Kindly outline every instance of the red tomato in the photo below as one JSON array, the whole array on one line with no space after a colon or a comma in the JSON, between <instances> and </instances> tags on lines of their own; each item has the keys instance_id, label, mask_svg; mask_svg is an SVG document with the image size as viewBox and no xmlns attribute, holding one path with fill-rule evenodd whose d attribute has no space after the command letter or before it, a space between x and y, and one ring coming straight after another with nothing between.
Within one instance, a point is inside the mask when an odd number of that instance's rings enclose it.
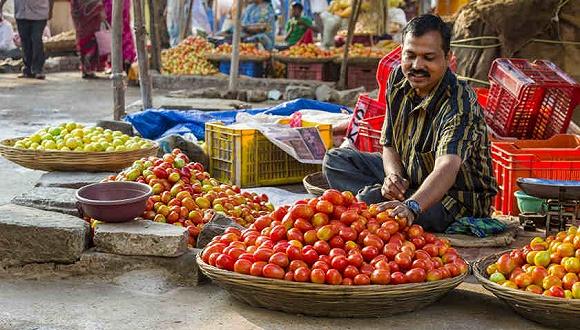
<instances>
[{"instance_id":1,"label":"red tomato","mask_svg":"<svg viewBox=\"0 0 580 330\"><path fill-rule=\"evenodd\" d=\"M272 217L268 216L261 216L255 220L253 224L258 231L262 231L264 228L269 227L274 220Z\"/></svg>"},{"instance_id":2,"label":"red tomato","mask_svg":"<svg viewBox=\"0 0 580 330\"><path fill-rule=\"evenodd\" d=\"M217 257L217 258L215 262L217 268L233 271L234 264L235 260L230 256L226 254L222 254Z\"/></svg>"},{"instance_id":3,"label":"red tomato","mask_svg":"<svg viewBox=\"0 0 580 330\"><path fill-rule=\"evenodd\" d=\"M288 269L291 271L295 271L299 268L304 267L304 268L308 268L308 266L304 261L300 260L294 260L290 262L289 267Z\"/></svg>"},{"instance_id":4,"label":"red tomato","mask_svg":"<svg viewBox=\"0 0 580 330\"><path fill-rule=\"evenodd\" d=\"M237 248L232 248L228 253L228 255L232 257L235 260L239 259L240 256L245 253L245 249Z\"/></svg>"},{"instance_id":5,"label":"red tomato","mask_svg":"<svg viewBox=\"0 0 580 330\"><path fill-rule=\"evenodd\" d=\"M371 281L369 276L364 274L359 274L355 276L353 280L354 285L369 285Z\"/></svg>"},{"instance_id":6,"label":"red tomato","mask_svg":"<svg viewBox=\"0 0 580 330\"><path fill-rule=\"evenodd\" d=\"M354 284L353 279L349 278L345 278L343 277L342 285L352 285Z\"/></svg>"},{"instance_id":7,"label":"red tomato","mask_svg":"<svg viewBox=\"0 0 580 330\"><path fill-rule=\"evenodd\" d=\"M313 269L310 273L310 280L312 283L323 284L325 283L326 275L325 271L322 269Z\"/></svg>"},{"instance_id":8,"label":"red tomato","mask_svg":"<svg viewBox=\"0 0 580 330\"><path fill-rule=\"evenodd\" d=\"M341 272L346 268L349 264L347 257L341 255L337 255L333 257L331 263L332 268L333 268Z\"/></svg>"},{"instance_id":9,"label":"red tomato","mask_svg":"<svg viewBox=\"0 0 580 330\"><path fill-rule=\"evenodd\" d=\"M344 201L344 197L342 195L338 190L333 189L329 189L325 191L321 197L322 200L328 201L333 204L336 205L343 205Z\"/></svg>"},{"instance_id":10,"label":"red tomato","mask_svg":"<svg viewBox=\"0 0 580 330\"><path fill-rule=\"evenodd\" d=\"M273 249L265 248L260 247L253 253L255 260L260 261L268 261L270 258L274 253Z\"/></svg>"},{"instance_id":11,"label":"red tomato","mask_svg":"<svg viewBox=\"0 0 580 330\"><path fill-rule=\"evenodd\" d=\"M302 259L309 265L311 265L318 260L318 253L313 249L309 249L305 251L303 248L302 253Z\"/></svg>"},{"instance_id":12,"label":"red tomato","mask_svg":"<svg viewBox=\"0 0 580 330\"><path fill-rule=\"evenodd\" d=\"M277 242L281 240L286 239L287 232L286 227L285 227L282 225L277 225L272 228L270 234L270 238L273 242Z\"/></svg>"},{"instance_id":13,"label":"red tomato","mask_svg":"<svg viewBox=\"0 0 580 330\"><path fill-rule=\"evenodd\" d=\"M399 248L397 244L393 243L387 243L383 248L382 253L390 260L394 260L395 257L398 252L399 254Z\"/></svg>"},{"instance_id":14,"label":"red tomato","mask_svg":"<svg viewBox=\"0 0 580 330\"><path fill-rule=\"evenodd\" d=\"M375 269L375 267L367 263L363 263L360 268L360 273L370 276L370 275Z\"/></svg>"},{"instance_id":15,"label":"red tomato","mask_svg":"<svg viewBox=\"0 0 580 330\"><path fill-rule=\"evenodd\" d=\"M263 269L267 264L267 262L262 261L258 261L253 263L250 269L250 274L254 276L263 276Z\"/></svg>"},{"instance_id":16,"label":"red tomato","mask_svg":"<svg viewBox=\"0 0 580 330\"><path fill-rule=\"evenodd\" d=\"M329 253L328 255L331 257L340 256L346 256L346 251L344 249L338 248L332 248Z\"/></svg>"},{"instance_id":17,"label":"red tomato","mask_svg":"<svg viewBox=\"0 0 580 330\"><path fill-rule=\"evenodd\" d=\"M238 259L243 259L248 260L253 263L255 261L254 257L252 253L248 253L246 252L242 254L241 254Z\"/></svg>"},{"instance_id":18,"label":"red tomato","mask_svg":"<svg viewBox=\"0 0 580 330\"><path fill-rule=\"evenodd\" d=\"M350 227L344 227L340 229L339 234L342 239L346 242L347 241L355 241L357 238L357 232L353 229Z\"/></svg>"},{"instance_id":19,"label":"red tomato","mask_svg":"<svg viewBox=\"0 0 580 330\"><path fill-rule=\"evenodd\" d=\"M346 266L343 272L343 277L348 278L354 279L355 276L359 274L359 272L358 268L352 265L347 265L349 266Z\"/></svg>"},{"instance_id":20,"label":"red tomato","mask_svg":"<svg viewBox=\"0 0 580 330\"><path fill-rule=\"evenodd\" d=\"M391 274L391 284L404 284L408 282L406 275L401 272L395 272Z\"/></svg>"},{"instance_id":21,"label":"red tomato","mask_svg":"<svg viewBox=\"0 0 580 330\"><path fill-rule=\"evenodd\" d=\"M221 253L226 247L226 245L222 243L214 243L204 249L202 253L202 260L207 263L209 263L209 256L213 253L217 252Z\"/></svg>"},{"instance_id":22,"label":"red tomato","mask_svg":"<svg viewBox=\"0 0 580 330\"><path fill-rule=\"evenodd\" d=\"M279 279L284 279L285 273L283 268L275 264L270 263L266 265L263 268L262 272L264 277L268 278Z\"/></svg>"},{"instance_id":23,"label":"red tomato","mask_svg":"<svg viewBox=\"0 0 580 330\"><path fill-rule=\"evenodd\" d=\"M222 254L218 252L214 252L209 256L208 263L213 266L216 266L216 259Z\"/></svg>"},{"instance_id":24,"label":"red tomato","mask_svg":"<svg viewBox=\"0 0 580 330\"><path fill-rule=\"evenodd\" d=\"M361 251L362 257L363 255L364 260L368 262L375 258L379 253L379 251L377 247L375 246L365 246Z\"/></svg>"},{"instance_id":25,"label":"red tomato","mask_svg":"<svg viewBox=\"0 0 580 330\"><path fill-rule=\"evenodd\" d=\"M321 261L322 261L328 264L329 266L332 260L332 257L328 255L320 255L318 260Z\"/></svg>"},{"instance_id":26,"label":"red tomato","mask_svg":"<svg viewBox=\"0 0 580 330\"><path fill-rule=\"evenodd\" d=\"M286 249L286 254L287 254L289 259L292 260L302 260L302 256L300 248L297 247L293 245L289 245Z\"/></svg>"},{"instance_id":27,"label":"red tomato","mask_svg":"<svg viewBox=\"0 0 580 330\"><path fill-rule=\"evenodd\" d=\"M318 241L316 241L313 245L314 250L320 255L328 255L330 252L331 247L330 246L326 241L320 240Z\"/></svg>"},{"instance_id":28,"label":"red tomato","mask_svg":"<svg viewBox=\"0 0 580 330\"><path fill-rule=\"evenodd\" d=\"M344 248L345 242L344 244L344 240L341 236L337 235L331 238L329 242L330 247L335 248Z\"/></svg>"},{"instance_id":29,"label":"red tomato","mask_svg":"<svg viewBox=\"0 0 580 330\"><path fill-rule=\"evenodd\" d=\"M250 269L252 265L252 262L248 260L244 259L238 259L234 264L234 271L238 273L245 274L250 274Z\"/></svg>"},{"instance_id":30,"label":"red tomato","mask_svg":"<svg viewBox=\"0 0 580 330\"><path fill-rule=\"evenodd\" d=\"M358 213L354 210L347 210L347 211L341 214L340 217L340 222L346 225L350 225L351 224L358 219Z\"/></svg>"},{"instance_id":31,"label":"red tomato","mask_svg":"<svg viewBox=\"0 0 580 330\"><path fill-rule=\"evenodd\" d=\"M362 254L358 253L360 252L356 252L351 254L347 257L347 259L350 265L352 265L356 267L360 267L363 263L364 260Z\"/></svg>"},{"instance_id":32,"label":"red tomato","mask_svg":"<svg viewBox=\"0 0 580 330\"><path fill-rule=\"evenodd\" d=\"M325 281L327 284L334 285L340 285L342 282L342 277L339 271L335 269L330 269L326 272L325 277Z\"/></svg>"},{"instance_id":33,"label":"red tomato","mask_svg":"<svg viewBox=\"0 0 580 330\"><path fill-rule=\"evenodd\" d=\"M330 268L329 264L323 261L317 261L312 265L312 269L321 269L325 271L325 272L329 270Z\"/></svg>"},{"instance_id":34,"label":"red tomato","mask_svg":"<svg viewBox=\"0 0 580 330\"><path fill-rule=\"evenodd\" d=\"M295 270L294 271L294 281L299 282L306 282L310 280L310 270L306 267L300 267Z\"/></svg>"},{"instance_id":35,"label":"red tomato","mask_svg":"<svg viewBox=\"0 0 580 330\"><path fill-rule=\"evenodd\" d=\"M294 223L294 227L304 233L305 233L310 230L313 230L314 228L314 227L310 222L305 220L301 218L297 219L296 219Z\"/></svg>"},{"instance_id":36,"label":"red tomato","mask_svg":"<svg viewBox=\"0 0 580 330\"><path fill-rule=\"evenodd\" d=\"M389 270L385 269L375 269L371 274L371 282L374 284L379 284L384 285L389 284L390 280L390 274Z\"/></svg>"},{"instance_id":37,"label":"red tomato","mask_svg":"<svg viewBox=\"0 0 580 330\"><path fill-rule=\"evenodd\" d=\"M284 276L284 280L289 281L294 281L294 272L290 271L288 272L286 272Z\"/></svg>"},{"instance_id":38,"label":"red tomato","mask_svg":"<svg viewBox=\"0 0 580 330\"><path fill-rule=\"evenodd\" d=\"M292 240L296 240L302 242L304 241L304 238L302 233L299 229L295 228L292 228L288 230L287 235L287 239L288 241Z\"/></svg>"},{"instance_id":39,"label":"red tomato","mask_svg":"<svg viewBox=\"0 0 580 330\"><path fill-rule=\"evenodd\" d=\"M400 269L409 269L412 265L412 256L405 252L399 252L395 257L394 261L399 265Z\"/></svg>"},{"instance_id":40,"label":"red tomato","mask_svg":"<svg viewBox=\"0 0 580 330\"><path fill-rule=\"evenodd\" d=\"M269 259L269 263L278 265L282 268L286 268L289 264L289 260L287 255L285 253L281 252L275 252Z\"/></svg>"},{"instance_id":41,"label":"red tomato","mask_svg":"<svg viewBox=\"0 0 580 330\"><path fill-rule=\"evenodd\" d=\"M414 268L408 271L407 271L405 275L407 276L409 282L413 283L417 283L424 282L426 279L426 271L422 268Z\"/></svg>"}]
</instances>

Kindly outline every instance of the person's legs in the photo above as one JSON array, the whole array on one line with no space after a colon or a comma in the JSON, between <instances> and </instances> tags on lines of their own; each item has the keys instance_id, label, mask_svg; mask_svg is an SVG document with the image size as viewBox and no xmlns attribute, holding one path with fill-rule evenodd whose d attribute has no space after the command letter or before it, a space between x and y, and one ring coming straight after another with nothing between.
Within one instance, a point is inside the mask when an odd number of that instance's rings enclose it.
<instances>
[{"instance_id":1,"label":"person's legs","mask_svg":"<svg viewBox=\"0 0 580 330\"><path fill-rule=\"evenodd\" d=\"M23 73L23 77L30 77L33 75L32 70L33 55L31 34L32 28L30 20L17 19L17 26L21 41L22 54L24 64Z\"/></svg>"},{"instance_id":2,"label":"person's legs","mask_svg":"<svg viewBox=\"0 0 580 330\"><path fill-rule=\"evenodd\" d=\"M426 231L440 233L444 232L450 224L454 222L455 218L447 211L441 202L439 202L421 214L415 222L423 227Z\"/></svg>"},{"instance_id":3,"label":"person's legs","mask_svg":"<svg viewBox=\"0 0 580 330\"><path fill-rule=\"evenodd\" d=\"M330 187L342 191L350 191L356 194L359 199L369 203L374 203L382 201L383 199L380 193L380 188L384 180L384 170L380 153L371 153L361 152L351 148L336 148L327 152L323 162L323 172L329 183Z\"/></svg>"},{"instance_id":4,"label":"person's legs","mask_svg":"<svg viewBox=\"0 0 580 330\"><path fill-rule=\"evenodd\" d=\"M37 21L32 21L30 38L31 36L32 58L32 64L31 69L33 74L40 76L43 74L43 68L45 61L45 55L44 51L42 38L43 32L46 26L47 20L35 20Z\"/></svg>"}]
</instances>

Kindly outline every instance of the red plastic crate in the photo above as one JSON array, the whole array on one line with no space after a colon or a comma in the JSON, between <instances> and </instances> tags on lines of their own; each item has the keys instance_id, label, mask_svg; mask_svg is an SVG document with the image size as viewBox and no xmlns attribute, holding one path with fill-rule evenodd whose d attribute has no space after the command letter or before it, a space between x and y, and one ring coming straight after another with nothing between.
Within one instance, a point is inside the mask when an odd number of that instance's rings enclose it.
<instances>
[{"instance_id":1,"label":"red plastic crate","mask_svg":"<svg viewBox=\"0 0 580 330\"><path fill-rule=\"evenodd\" d=\"M487 123L500 135L525 139L546 139L556 134L565 133L568 127L575 107L580 100L580 85L549 61L536 61L532 63L524 59L496 59L492 64L489 75L490 87L486 110Z\"/></svg>"},{"instance_id":2,"label":"red plastic crate","mask_svg":"<svg viewBox=\"0 0 580 330\"><path fill-rule=\"evenodd\" d=\"M288 79L305 80L330 81L334 80L330 71L329 63L287 63L287 75Z\"/></svg>"},{"instance_id":3,"label":"red plastic crate","mask_svg":"<svg viewBox=\"0 0 580 330\"><path fill-rule=\"evenodd\" d=\"M473 88L477 95L477 98L478 102L483 109L486 109L487 105L488 98L489 94L489 89L487 88L475 88L477 87Z\"/></svg>"},{"instance_id":4,"label":"red plastic crate","mask_svg":"<svg viewBox=\"0 0 580 330\"><path fill-rule=\"evenodd\" d=\"M538 178L560 180L580 180L580 136L561 134L546 140L521 140L509 142L492 142L491 150L494 170L498 184L499 190L494 202L495 209L505 214L518 215L517 201L513 193L519 189L516 184L516 180L521 177Z\"/></svg>"},{"instance_id":5,"label":"red plastic crate","mask_svg":"<svg viewBox=\"0 0 580 330\"><path fill-rule=\"evenodd\" d=\"M386 111L386 105L379 102L371 98L366 94L360 94L359 96L352 115L347 128L347 132L346 136L351 142L356 144L358 137L359 127L362 120L366 118L375 117L380 115L384 115Z\"/></svg>"},{"instance_id":6,"label":"red plastic crate","mask_svg":"<svg viewBox=\"0 0 580 330\"><path fill-rule=\"evenodd\" d=\"M385 115L381 115L375 117L367 118L360 121L357 142L356 146L360 151L369 152L382 152L382 147L379 142L380 142L381 131L385 117Z\"/></svg>"},{"instance_id":7,"label":"red plastic crate","mask_svg":"<svg viewBox=\"0 0 580 330\"><path fill-rule=\"evenodd\" d=\"M391 71L400 64L401 60L402 50L401 46L398 46L389 53L384 57L383 57L379 63L376 74L376 80L379 86L378 101L382 103L386 103L386 95L387 81Z\"/></svg>"}]
</instances>

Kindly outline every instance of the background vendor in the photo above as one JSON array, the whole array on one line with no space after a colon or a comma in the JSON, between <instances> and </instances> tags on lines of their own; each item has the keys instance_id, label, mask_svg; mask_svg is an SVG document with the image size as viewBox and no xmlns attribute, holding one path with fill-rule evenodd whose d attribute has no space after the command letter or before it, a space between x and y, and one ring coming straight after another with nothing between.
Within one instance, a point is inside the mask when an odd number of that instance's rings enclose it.
<instances>
[{"instance_id":1,"label":"background vendor","mask_svg":"<svg viewBox=\"0 0 580 330\"><path fill-rule=\"evenodd\" d=\"M332 188L357 192L359 198L368 203L382 203L380 209L392 209L391 215L405 217L409 223L416 222L429 231L442 232L456 219L469 216L483 219L490 216L492 198L497 194L497 185L493 172L486 125L483 113L473 89L454 74L449 68L451 30L437 15L422 15L411 20L403 31L402 57L401 66L393 70L388 80L387 95L387 113L382 131L381 143L383 147L383 153L365 153L349 148L337 148L328 152L324 161L323 170Z\"/></svg>"},{"instance_id":2,"label":"background vendor","mask_svg":"<svg viewBox=\"0 0 580 330\"><path fill-rule=\"evenodd\" d=\"M273 48L275 40L275 16L273 8L270 2L266 0L253 0L253 2L248 5L242 14L242 29L243 33L242 37L244 42L259 42L266 50L270 50Z\"/></svg>"},{"instance_id":3,"label":"background vendor","mask_svg":"<svg viewBox=\"0 0 580 330\"><path fill-rule=\"evenodd\" d=\"M300 41L307 44L309 43L313 43L313 28L312 30L313 23L311 19L307 17L302 15L303 7L300 1L296 1L292 3L292 14L286 25L286 41L289 46L294 45Z\"/></svg>"},{"instance_id":4,"label":"background vendor","mask_svg":"<svg viewBox=\"0 0 580 330\"><path fill-rule=\"evenodd\" d=\"M342 28L346 28L348 25L348 19L352 13L352 10L350 0L333 0L328 8L328 10L320 15L323 23L322 44L322 48L330 48L334 46L334 39L338 31Z\"/></svg>"}]
</instances>

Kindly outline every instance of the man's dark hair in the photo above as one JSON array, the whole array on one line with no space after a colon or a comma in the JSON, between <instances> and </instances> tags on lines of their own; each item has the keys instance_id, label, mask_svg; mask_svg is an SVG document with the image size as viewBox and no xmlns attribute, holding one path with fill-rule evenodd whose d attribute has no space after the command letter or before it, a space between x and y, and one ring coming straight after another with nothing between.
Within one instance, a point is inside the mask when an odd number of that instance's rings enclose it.
<instances>
[{"instance_id":1,"label":"man's dark hair","mask_svg":"<svg viewBox=\"0 0 580 330\"><path fill-rule=\"evenodd\" d=\"M446 56L450 49L451 34L451 30L449 26L438 16L430 14L425 14L412 18L408 23L403 29L402 34L403 42L407 33L411 33L411 35L415 37L419 37L423 35L428 32L435 31L439 32L442 38L442 48Z\"/></svg>"}]
</instances>

